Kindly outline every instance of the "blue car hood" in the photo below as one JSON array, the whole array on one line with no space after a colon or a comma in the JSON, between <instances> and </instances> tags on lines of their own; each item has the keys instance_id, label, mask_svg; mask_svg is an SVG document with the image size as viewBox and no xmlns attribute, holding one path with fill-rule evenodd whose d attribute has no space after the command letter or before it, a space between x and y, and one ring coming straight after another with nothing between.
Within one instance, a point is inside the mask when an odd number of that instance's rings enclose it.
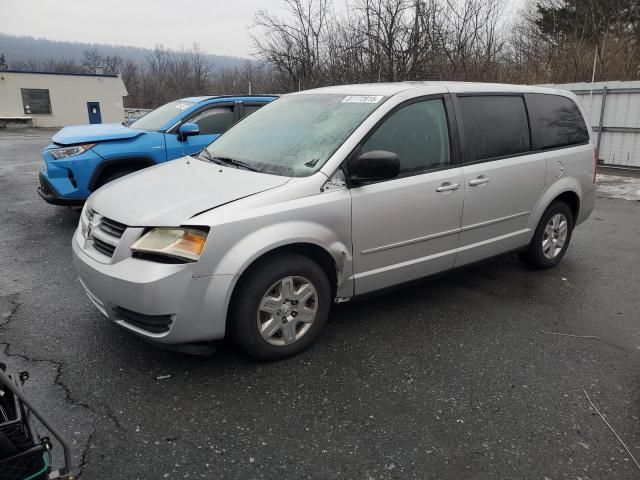
<instances>
[{"instance_id":1,"label":"blue car hood","mask_svg":"<svg viewBox=\"0 0 640 480\"><path fill-rule=\"evenodd\" d=\"M92 142L134 138L144 133L144 131L129 128L117 123L104 124L82 125L65 127L52 137L53 142L57 144L64 145L78 144Z\"/></svg>"}]
</instances>

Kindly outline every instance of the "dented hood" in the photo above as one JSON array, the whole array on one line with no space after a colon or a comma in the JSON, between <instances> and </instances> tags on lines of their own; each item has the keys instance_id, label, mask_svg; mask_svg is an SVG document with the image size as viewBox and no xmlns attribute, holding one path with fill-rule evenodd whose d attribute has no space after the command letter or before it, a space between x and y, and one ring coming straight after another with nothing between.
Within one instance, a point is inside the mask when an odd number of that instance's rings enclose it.
<instances>
[{"instance_id":1,"label":"dented hood","mask_svg":"<svg viewBox=\"0 0 640 480\"><path fill-rule=\"evenodd\" d=\"M55 134L52 138L53 142L59 145L69 145L113 140L134 138L146 132L142 130L138 130L126 127L118 123L108 123L106 124L80 125L76 126L69 126L64 128Z\"/></svg>"},{"instance_id":2,"label":"dented hood","mask_svg":"<svg viewBox=\"0 0 640 480\"><path fill-rule=\"evenodd\" d=\"M217 207L285 184L291 178L260 173L214 164L188 157L169 162L128 175L106 185L92 194L88 201L88 206L100 214L129 226L179 226L197 214Z\"/></svg>"}]
</instances>

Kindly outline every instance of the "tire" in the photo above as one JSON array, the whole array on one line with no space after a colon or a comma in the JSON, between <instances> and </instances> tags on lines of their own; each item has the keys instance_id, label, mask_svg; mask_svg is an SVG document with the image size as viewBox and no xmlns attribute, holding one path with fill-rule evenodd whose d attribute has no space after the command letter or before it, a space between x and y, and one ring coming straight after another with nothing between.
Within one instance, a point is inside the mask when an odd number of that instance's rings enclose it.
<instances>
[{"instance_id":1,"label":"tire","mask_svg":"<svg viewBox=\"0 0 640 480\"><path fill-rule=\"evenodd\" d=\"M127 175L136 171L132 169L122 169L124 170L119 170L108 175L100 179L100 180L97 184L96 190L101 187L117 179Z\"/></svg>"},{"instance_id":2,"label":"tire","mask_svg":"<svg viewBox=\"0 0 640 480\"><path fill-rule=\"evenodd\" d=\"M554 201L543 214L532 239L526 251L521 253L523 260L531 267L537 269L546 269L554 267L561 261L565 254L569 245L571 239L574 223L573 215L569 206L565 203L561 201Z\"/></svg>"},{"instance_id":3,"label":"tire","mask_svg":"<svg viewBox=\"0 0 640 480\"><path fill-rule=\"evenodd\" d=\"M233 295L227 325L232 339L247 354L261 361L272 361L295 355L309 346L318 336L328 319L332 297L330 284L324 271L318 264L306 257L298 254L282 254L270 258L248 269L242 277Z\"/></svg>"}]
</instances>

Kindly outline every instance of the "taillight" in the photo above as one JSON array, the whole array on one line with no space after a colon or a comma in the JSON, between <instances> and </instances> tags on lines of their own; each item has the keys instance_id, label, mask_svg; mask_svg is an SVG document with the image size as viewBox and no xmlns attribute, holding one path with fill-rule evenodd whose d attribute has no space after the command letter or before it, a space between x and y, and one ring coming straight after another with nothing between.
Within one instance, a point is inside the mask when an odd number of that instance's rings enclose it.
<instances>
[{"instance_id":1,"label":"taillight","mask_svg":"<svg viewBox=\"0 0 640 480\"><path fill-rule=\"evenodd\" d=\"M596 178L598 171L598 149L595 149L594 152L594 167L593 184L597 183L596 182Z\"/></svg>"}]
</instances>

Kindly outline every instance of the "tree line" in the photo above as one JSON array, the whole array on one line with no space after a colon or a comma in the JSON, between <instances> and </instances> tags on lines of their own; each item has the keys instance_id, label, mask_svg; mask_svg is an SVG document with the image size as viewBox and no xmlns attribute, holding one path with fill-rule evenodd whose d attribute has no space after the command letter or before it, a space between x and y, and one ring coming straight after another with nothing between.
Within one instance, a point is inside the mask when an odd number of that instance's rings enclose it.
<instances>
[{"instance_id":1,"label":"tree line","mask_svg":"<svg viewBox=\"0 0 640 480\"><path fill-rule=\"evenodd\" d=\"M281 93L333 84L412 80L482 81L520 83L559 83L598 80L632 80L640 78L640 0L530 0L520 12L505 12L505 0L349 0L347 8L336 8L330 0L282 0L284 11L280 16L263 9L255 14L250 32L255 49L256 61L250 60L239 66L215 66L197 45L177 51L158 46L141 62L114 55L105 55L95 48L85 50L81 61L62 59L34 62L12 62L9 68L59 72L120 74L128 91L127 106L152 108L179 97L208 94Z\"/></svg>"},{"instance_id":2,"label":"tree line","mask_svg":"<svg viewBox=\"0 0 640 480\"><path fill-rule=\"evenodd\" d=\"M520 83L559 83L610 79L621 80L639 79L640 75L640 10L637 0L530 0L522 11L507 13L505 0L352 0L346 10L336 12L329 0L283 0L286 14L279 17L263 9L255 15L255 29L252 35L259 59L273 67L288 90L340 83L416 80L484 81Z\"/></svg>"}]
</instances>

